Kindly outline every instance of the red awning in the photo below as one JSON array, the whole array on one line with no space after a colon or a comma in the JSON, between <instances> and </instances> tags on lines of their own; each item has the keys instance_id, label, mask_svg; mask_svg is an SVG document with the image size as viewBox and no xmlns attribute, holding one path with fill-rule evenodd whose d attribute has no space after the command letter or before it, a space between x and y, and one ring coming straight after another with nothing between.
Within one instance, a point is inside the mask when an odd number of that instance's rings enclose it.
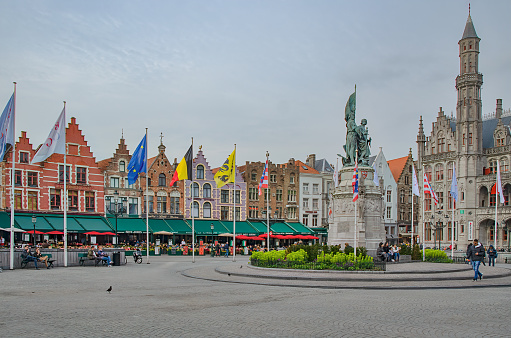
<instances>
[{"instance_id":1,"label":"red awning","mask_svg":"<svg viewBox=\"0 0 511 338\"><path fill-rule=\"evenodd\" d=\"M25 231L25 233L34 234L44 234L46 233L37 230L33 231L35 230L31 230L29 231Z\"/></svg>"},{"instance_id":2,"label":"red awning","mask_svg":"<svg viewBox=\"0 0 511 338\"><path fill-rule=\"evenodd\" d=\"M110 232L106 232L102 233L95 231L89 231L91 232L87 232L84 234L91 235L95 235L93 236L102 235L110 235L115 236L115 233Z\"/></svg>"}]
</instances>

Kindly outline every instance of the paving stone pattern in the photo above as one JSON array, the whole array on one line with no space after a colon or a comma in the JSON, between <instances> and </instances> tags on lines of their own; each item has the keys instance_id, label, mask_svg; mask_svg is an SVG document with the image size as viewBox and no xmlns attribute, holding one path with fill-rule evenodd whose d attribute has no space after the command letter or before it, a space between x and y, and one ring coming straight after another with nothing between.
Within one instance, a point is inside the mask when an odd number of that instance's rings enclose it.
<instances>
[{"instance_id":1,"label":"paving stone pattern","mask_svg":"<svg viewBox=\"0 0 511 338\"><path fill-rule=\"evenodd\" d=\"M369 337L373 336L412 337L509 337L511 330L511 287L459 289L439 289L373 290L309 288L221 282L185 277L183 273L209 273L211 278L233 277L247 279L218 273L215 269L246 269L246 258L242 257L236 262L223 258L198 257L193 265L190 257L151 257L151 264L135 264L131 261L125 266L107 268L91 266L34 270L30 269L6 271L0 274L0 336L5 337L29 336L34 337L239 337ZM105 291L111 284L113 288L111 295ZM465 271L470 279L471 271Z\"/></svg>"}]
</instances>

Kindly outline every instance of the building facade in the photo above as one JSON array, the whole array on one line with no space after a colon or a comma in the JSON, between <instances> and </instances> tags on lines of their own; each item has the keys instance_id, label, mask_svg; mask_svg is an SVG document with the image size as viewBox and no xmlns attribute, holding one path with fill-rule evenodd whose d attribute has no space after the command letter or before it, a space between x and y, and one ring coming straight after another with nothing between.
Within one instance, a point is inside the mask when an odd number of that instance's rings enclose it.
<instances>
[{"instance_id":1,"label":"building facade","mask_svg":"<svg viewBox=\"0 0 511 338\"><path fill-rule=\"evenodd\" d=\"M41 163L29 164L38 149L34 149L24 130L15 145L14 206L16 212L29 212L42 211L46 213L62 213L64 205L64 171L66 171L66 184L68 199L67 208L69 213L84 214L104 214L104 193L103 176L93 155L74 117L73 116L66 130L66 147L67 157L64 165L64 154L53 154ZM2 194L2 210L11 210L11 194L12 150L6 154L4 164Z\"/></svg>"},{"instance_id":2,"label":"building facade","mask_svg":"<svg viewBox=\"0 0 511 338\"><path fill-rule=\"evenodd\" d=\"M440 107L436 121L432 126L431 134L426 137L421 117L417 139L419 183L424 172L438 197L438 204L434 203L429 194L425 194L423 203L424 213L424 240L427 247L439 246L444 247L449 245L453 236L458 249L465 249L468 243L477 237L484 245L495 244L495 236L494 232L496 195L491 193L496 180L497 161L499 161L505 202L502 206L499 202L498 214L497 247L509 246L508 233L511 222L511 208L508 203L511 189L511 175L509 168L511 150L510 133L511 114L502 110L502 100L497 100L496 111L483 117L481 94L483 76L479 71L480 39L477 35L470 14L469 14L462 37L459 41L459 74L455 80L457 94L456 117L446 116ZM449 193L454 171L457 175L458 198L456 204ZM451 218L454 210L454 226Z\"/></svg>"},{"instance_id":3,"label":"building facade","mask_svg":"<svg viewBox=\"0 0 511 338\"><path fill-rule=\"evenodd\" d=\"M277 219L287 221L298 221L298 209L300 178L299 168L295 163L295 159L290 159L286 164L274 164L269 161L268 166L269 202L269 212L272 219ZM248 162L239 168L243 178L246 183L248 196L247 205L248 220L259 220L267 218L267 194L264 188L260 197L258 191L259 183L264 169L265 163L259 162Z\"/></svg>"},{"instance_id":4,"label":"building facade","mask_svg":"<svg viewBox=\"0 0 511 338\"><path fill-rule=\"evenodd\" d=\"M321 218L319 226L327 228L328 226L328 222L330 203L331 194L334 188L333 184L333 180L334 170L327 160L325 159L316 160L316 155L311 153L308 157L306 162L308 166L315 168L319 173L322 179L322 184L321 191L322 189L321 206Z\"/></svg>"},{"instance_id":5,"label":"building facade","mask_svg":"<svg viewBox=\"0 0 511 338\"><path fill-rule=\"evenodd\" d=\"M294 162L299 168L299 180L300 184L299 205L299 219L301 223L307 226L317 227L321 224L322 210L322 192L323 184L321 175L316 169L298 160Z\"/></svg>"},{"instance_id":6,"label":"building facade","mask_svg":"<svg viewBox=\"0 0 511 338\"><path fill-rule=\"evenodd\" d=\"M186 180L185 187L186 204L185 211L185 218L191 218L191 211L193 207L193 217L199 219L205 219L231 221L245 221L247 217L246 204L246 185L241 174L236 169L235 185L231 183L218 188L214 179L214 174L217 172L211 168L204 155L201 146L196 156L193 160L192 165L193 182L190 180ZM193 195L193 206L192 203L192 193Z\"/></svg>"}]
</instances>

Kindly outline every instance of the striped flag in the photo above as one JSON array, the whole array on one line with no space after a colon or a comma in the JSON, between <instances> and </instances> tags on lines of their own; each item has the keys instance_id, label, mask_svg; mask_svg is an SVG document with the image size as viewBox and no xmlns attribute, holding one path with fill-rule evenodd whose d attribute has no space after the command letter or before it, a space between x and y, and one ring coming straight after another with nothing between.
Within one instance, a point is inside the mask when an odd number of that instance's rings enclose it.
<instances>
[{"instance_id":1,"label":"striped flag","mask_svg":"<svg viewBox=\"0 0 511 338\"><path fill-rule=\"evenodd\" d=\"M356 165L354 169L352 184L353 188L353 202L354 202L358 199L359 193L358 171L358 163L356 163Z\"/></svg>"},{"instance_id":2,"label":"striped flag","mask_svg":"<svg viewBox=\"0 0 511 338\"><path fill-rule=\"evenodd\" d=\"M424 173L424 186L423 184L424 189L424 193L426 193L430 194L434 201L436 206L438 203L438 199L431 186L427 177L426 173Z\"/></svg>"},{"instance_id":3,"label":"striped flag","mask_svg":"<svg viewBox=\"0 0 511 338\"><path fill-rule=\"evenodd\" d=\"M262 188L268 188L268 160L267 158L265 165L263 173L261 177L261 178L258 191L259 196L262 195Z\"/></svg>"},{"instance_id":4,"label":"striped flag","mask_svg":"<svg viewBox=\"0 0 511 338\"><path fill-rule=\"evenodd\" d=\"M175 182L188 179L188 180L192 180L192 165L193 149L193 145L190 146L190 147L183 158L177 166L172 179L169 186L172 186Z\"/></svg>"},{"instance_id":5,"label":"striped flag","mask_svg":"<svg viewBox=\"0 0 511 338\"><path fill-rule=\"evenodd\" d=\"M413 163L412 166L412 193L417 196L420 196L420 193L418 181L416 174L416 173Z\"/></svg>"}]
</instances>

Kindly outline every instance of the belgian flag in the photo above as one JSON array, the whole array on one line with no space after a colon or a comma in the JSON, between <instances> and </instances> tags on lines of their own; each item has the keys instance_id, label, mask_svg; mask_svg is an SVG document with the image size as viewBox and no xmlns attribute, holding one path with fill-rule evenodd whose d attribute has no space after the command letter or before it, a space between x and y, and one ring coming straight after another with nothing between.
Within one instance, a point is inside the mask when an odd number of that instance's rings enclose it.
<instances>
[{"instance_id":1,"label":"belgian flag","mask_svg":"<svg viewBox=\"0 0 511 338\"><path fill-rule=\"evenodd\" d=\"M170 183L170 187L171 186L177 181L188 179L192 179L192 167L193 145L190 146L190 147L183 158L178 165L175 171L172 179Z\"/></svg>"}]
</instances>

